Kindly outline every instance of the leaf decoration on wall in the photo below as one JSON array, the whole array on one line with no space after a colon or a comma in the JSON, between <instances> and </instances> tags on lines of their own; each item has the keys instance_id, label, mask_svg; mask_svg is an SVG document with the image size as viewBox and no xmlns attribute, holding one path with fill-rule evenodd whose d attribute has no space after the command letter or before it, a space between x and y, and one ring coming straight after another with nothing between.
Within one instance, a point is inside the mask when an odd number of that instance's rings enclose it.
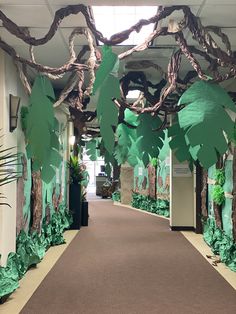
<instances>
[{"instance_id":1,"label":"leaf decoration on wall","mask_svg":"<svg viewBox=\"0 0 236 314\"><path fill-rule=\"evenodd\" d=\"M28 109L28 113L25 117L26 121L25 125L26 129L25 133L27 145L26 149L28 158L32 158L33 164L33 171L37 171L41 169L41 178L48 184L55 175L54 167L59 167L62 160L62 158L58 151L59 149L59 144L58 137L56 133L58 130L58 122L54 116L53 105L53 101L55 98L53 88L50 81L45 76L37 76L34 83L30 97L30 105Z\"/></svg>"},{"instance_id":2,"label":"leaf decoration on wall","mask_svg":"<svg viewBox=\"0 0 236 314\"><path fill-rule=\"evenodd\" d=\"M98 156L97 149L97 140L95 139L93 139L87 142L86 143L86 152L89 157L91 161L96 161Z\"/></svg>"},{"instance_id":3,"label":"leaf decoration on wall","mask_svg":"<svg viewBox=\"0 0 236 314\"><path fill-rule=\"evenodd\" d=\"M116 64L118 59L116 54L112 52L112 50L111 46L104 45L102 48L102 62L96 72L96 76L95 81L93 87L93 93L95 94L99 87L101 87L109 74L111 73Z\"/></svg>"},{"instance_id":4,"label":"leaf decoration on wall","mask_svg":"<svg viewBox=\"0 0 236 314\"><path fill-rule=\"evenodd\" d=\"M120 89L119 82L118 78L114 77L113 75L109 75L100 89L100 93L98 101L97 110L97 115L100 126L100 130L104 143L105 147L110 154L112 154L114 147L115 140L114 131L118 123L118 110L114 104L112 100L113 97L120 98Z\"/></svg>"},{"instance_id":5,"label":"leaf decoration on wall","mask_svg":"<svg viewBox=\"0 0 236 314\"><path fill-rule=\"evenodd\" d=\"M218 155L222 155L228 150L228 142L225 133L229 139L233 137L234 123L225 109L229 109L236 112L236 107L233 101L224 89L217 84L202 81L198 81L191 86L181 97L179 101L179 105L185 105L185 108L178 113L179 121L179 127L183 130L187 146L189 146L189 151L193 159L198 159L204 168L208 168L218 160Z\"/></svg>"},{"instance_id":6,"label":"leaf decoration on wall","mask_svg":"<svg viewBox=\"0 0 236 314\"><path fill-rule=\"evenodd\" d=\"M142 137L139 143L139 149L141 158L146 168L150 160L150 158L157 157L159 153L159 152L163 145L163 141L165 136L164 131L153 131L156 129L161 126L162 122L160 118L158 116L154 116L154 117L147 113L146 113L139 115L138 120L139 124L137 128L137 137L143 136Z\"/></svg>"}]
</instances>

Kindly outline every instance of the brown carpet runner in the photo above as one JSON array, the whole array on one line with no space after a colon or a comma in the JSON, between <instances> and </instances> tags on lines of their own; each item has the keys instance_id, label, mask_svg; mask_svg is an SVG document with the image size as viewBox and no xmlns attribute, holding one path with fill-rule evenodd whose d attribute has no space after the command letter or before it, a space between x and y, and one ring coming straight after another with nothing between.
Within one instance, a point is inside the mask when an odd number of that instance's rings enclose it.
<instances>
[{"instance_id":1,"label":"brown carpet runner","mask_svg":"<svg viewBox=\"0 0 236 314\"><path fill-rule=\"evenodd\" d=\"M122 207L113 206L111 201L99 201L89 203L90 211L89 227L84 227L78 234L22 310L21 314L119 314L199 314L236 314L236 292L207 262L180 233L169 231L168 221Z\"/></svg>"}]
</instances>

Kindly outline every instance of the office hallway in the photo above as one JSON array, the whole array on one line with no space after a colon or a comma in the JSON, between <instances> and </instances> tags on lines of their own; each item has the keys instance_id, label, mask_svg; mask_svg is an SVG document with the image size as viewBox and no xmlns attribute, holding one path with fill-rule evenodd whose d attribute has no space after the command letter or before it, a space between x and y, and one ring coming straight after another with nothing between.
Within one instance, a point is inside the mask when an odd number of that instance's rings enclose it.
<instances>
[{"instance_id":1,"label":"office hallway","mask_svg":"<svg viewBox=\"0 0 236 314\"><path fill-rule=\"evenodd\" d=\"M83 227L35 292L21 312L23 314L119 314L176 314L199 314L218 313L231 314L236 313L236 292L212 267L188 241L178 232L171 232L167 220L119 206L114 206L110 200L90 201L89 206L90 218L88 227Z\"/></svg>"}]
</instances>

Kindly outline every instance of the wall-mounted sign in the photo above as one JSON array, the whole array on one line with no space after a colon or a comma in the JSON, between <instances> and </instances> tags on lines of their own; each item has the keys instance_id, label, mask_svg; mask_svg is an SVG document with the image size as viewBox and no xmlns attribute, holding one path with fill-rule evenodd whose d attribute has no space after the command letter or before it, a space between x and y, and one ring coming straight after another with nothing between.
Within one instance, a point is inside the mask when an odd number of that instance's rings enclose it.
<instances>
[{"instance_id":1,"label":"wall-mounted sign","mask_svg":"<svg viewBox=\"0 0 236 314\"><path fill-rule=\"evenodd\" d=\"M173 177L191 177L192 175L192 174L187 164L174 164L173 167Z\"/></svg>"}]
</instances>

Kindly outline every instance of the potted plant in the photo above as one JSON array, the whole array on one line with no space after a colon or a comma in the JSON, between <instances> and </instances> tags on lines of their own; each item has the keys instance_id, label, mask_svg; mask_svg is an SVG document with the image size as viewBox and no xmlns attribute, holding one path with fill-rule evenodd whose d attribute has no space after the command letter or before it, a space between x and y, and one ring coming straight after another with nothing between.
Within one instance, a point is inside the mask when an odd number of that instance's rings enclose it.
<instances>
[{"instance_id":1,"label":"potted plant","mask_svg":"<svg viewBox=\"0 0 236 314\"><path fill-rule=\"evenodd\" d=\"M71 156L68 165L70 177L69 194L69 209L71 213L73 218L73 222L70 228L73 229L80 229L81 225L81 194L81 182L83 177L81 167L81 165L77 156Z\"/></svg>"}]
</instances>

